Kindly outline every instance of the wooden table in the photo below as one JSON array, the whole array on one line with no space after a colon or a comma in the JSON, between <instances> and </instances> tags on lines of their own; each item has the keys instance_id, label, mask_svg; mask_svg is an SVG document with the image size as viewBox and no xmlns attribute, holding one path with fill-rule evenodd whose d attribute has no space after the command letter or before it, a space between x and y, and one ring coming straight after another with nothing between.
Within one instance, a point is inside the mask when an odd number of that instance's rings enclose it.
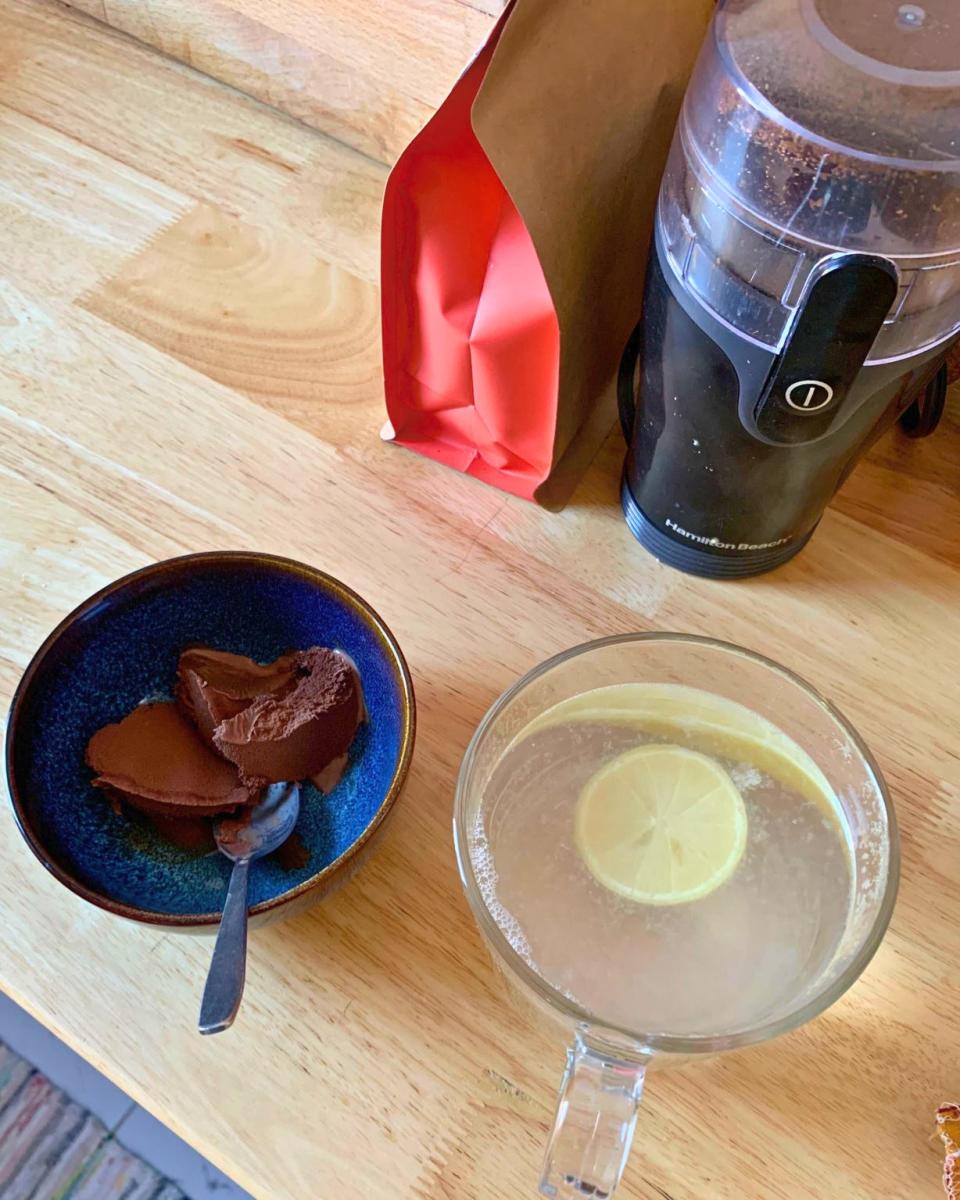
<instances>
[{"instance_id":1,"label":"wooden table","mask_svg":"<svg viewBox=\"0 0 960 1200\"><path fill-rule=\"evenodd\" d=\"M376 225L384 166L43 0L3 0L0 54L0 458L3 545L1 686L7 699L38 642L64 613L104 582L153 559L213 547L260 547L306 560L340 576L375 603L401 639L415 676L422 723L409 787L378 856L344 891L311 913L253 935L247 998L239 1024L227 1036L201 1040L193 1029L209 944L121 923L67 894L28 855L3 809L0 890L0 986L262 1200L434 1200L532 1196L563 1049L509 1006L482 948L456 881L449 828L454 774L472 729L497 692L539 659L586 638L640 628L717 634L778 657L837 701L875 749L896 798L905 841L902 895L888 939L857 988L816 1023L769 1046L651 1078L624 1193L632 1200L933 1200L942 1193L931 1121L936 1104L960 1094L960 793L958 651L960 644L960 434L956 405L935 439L915 444L891 435L859 469L800 558L773 576L738 585L693 580L658 565L631 540L616 504L620 443L614 434L566 512L552 516L381 442Z\"/></svg>"}]
</instances>

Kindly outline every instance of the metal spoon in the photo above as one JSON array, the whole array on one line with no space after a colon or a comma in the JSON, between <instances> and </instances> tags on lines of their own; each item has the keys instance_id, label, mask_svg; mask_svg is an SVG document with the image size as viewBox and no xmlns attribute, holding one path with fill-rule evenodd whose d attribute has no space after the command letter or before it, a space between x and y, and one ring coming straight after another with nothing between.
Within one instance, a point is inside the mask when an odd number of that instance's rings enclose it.
<instances>
[{"instance_id":1,"label":"metal spoon","mask_svg":"<svg viewBox=\"0 0 960 1200\"><path fill-rule=\"evenodd\" d=\"M248 913L247 886L250 863L278 848L292 833L299 815L300 793L298 783L280 782L267 787L260 800L241 817L227 816L215 822L214 833L219 850L234 862L220 925L203 995L199 1020L199 1033L213 1034L227 1029L233 1022L239 1009L245 982Z\"/></svg>"}]
</instances>

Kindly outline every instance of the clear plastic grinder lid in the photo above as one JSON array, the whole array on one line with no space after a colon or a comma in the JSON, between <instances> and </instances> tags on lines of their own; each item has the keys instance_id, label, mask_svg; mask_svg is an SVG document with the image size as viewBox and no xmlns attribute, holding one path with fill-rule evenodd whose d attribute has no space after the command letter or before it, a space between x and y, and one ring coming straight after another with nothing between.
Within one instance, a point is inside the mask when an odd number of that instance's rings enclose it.
<instances>
[{"instance_id":1,"label":"clear plastic grinder lid","mask_svg":"<svg viewBox=\"0 0 960 1200\"><path fill-rule=\"evenodd\" d=\"M894 0L725 0L720 6L711 37L687 97L684 121L701 167L737 205L773 228L826 247L867 249L894 257L943 256L948 260L960 253L960 0L925 0L917 4Z\"/></svg>"},{"instance_id":2,"label":"clear plastic grinder lid","mask_svg":"<svg viewBox=\"0 0 960 1200\"><path fill-rule=\"evenodd\" d=\"M927 0L923 3L903 3L898 0L802 0L801 13L814 39L830 55L854 68L889 84L920 88L957 88L960 73L957 54L960 49L960 15L955 0Z\"/></svg>"}]
</instances>

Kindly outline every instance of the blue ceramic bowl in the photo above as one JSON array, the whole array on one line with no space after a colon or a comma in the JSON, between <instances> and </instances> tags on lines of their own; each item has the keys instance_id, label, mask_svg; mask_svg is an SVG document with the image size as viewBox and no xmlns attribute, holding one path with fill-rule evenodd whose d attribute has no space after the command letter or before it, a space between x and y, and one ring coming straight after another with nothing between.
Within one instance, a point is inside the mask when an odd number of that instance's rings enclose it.
<instances>
[{"instance_id":1,"label":"blue ceramic bowl","mask_svg":"<svg viewBox=\"0 0 960 1200\"><path fill-rule=\"evenodd\" d=\"M30 664L14 696L7 733L6 759L10 793L19 828L34 854L59 881L89 902L131 919L176 929L213 928L219 921L230 865L221 855L197 856L175 849L134 814L119 816L93 784L83 756L90 736L103 725L120 719L145 698L170 698L181 648L198 643L268 661L287 651L319 644L345 650L357 664L370 720L358 730L344 776L330 796L305 783L297 832L310 858L301 868L284 869L272 856L257 863L250 877L251 917L291 911L323 896L355 869L398 797L410 763L415 731L415 705L409 672L397 642L375 612L349 588L312 567L261 553L219 552L179 557L144 568L101 590L69 615L46 640Z\"/></svg>"}]
</instances>

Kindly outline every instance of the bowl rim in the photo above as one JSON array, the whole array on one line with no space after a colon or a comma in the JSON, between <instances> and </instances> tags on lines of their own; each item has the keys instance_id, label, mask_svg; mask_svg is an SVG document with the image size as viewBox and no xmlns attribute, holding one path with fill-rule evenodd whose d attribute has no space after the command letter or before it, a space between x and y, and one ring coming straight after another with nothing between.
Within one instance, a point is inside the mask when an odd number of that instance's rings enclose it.
<instances>
[{"instance_id":1,"label":"bowl rim","mask_svg":"<svg viewBox=\"0 0 960 1200\"><path fill-rule=\"evenodd\" d=\"M11 804L17 826L28 847L45 869L74 894L106 911L145 924L198 930L219 925L222 912L194 913L167 913L121 902L81 882L53 860L32 826L14 766L14 747L27 696L37 674L65 632L96 607L133 585L179 568L231 565L274 570L297 576L334 595L359 615L374 633L391 666L400 691L402 723L399 754L386 793L364 831L338 857L295 887L249 908L251 918L279 909L328 881L372 839L396 803L409 772L416 732L416 704L411 674L398 641L377 611L352 588L320 569L291 558L258 551L229 550L185 554L154 562L128 573L99 589L61 619L35 652L15 689L10 707L5 742L5 769Z\"/></svg>"}]
</instances>

